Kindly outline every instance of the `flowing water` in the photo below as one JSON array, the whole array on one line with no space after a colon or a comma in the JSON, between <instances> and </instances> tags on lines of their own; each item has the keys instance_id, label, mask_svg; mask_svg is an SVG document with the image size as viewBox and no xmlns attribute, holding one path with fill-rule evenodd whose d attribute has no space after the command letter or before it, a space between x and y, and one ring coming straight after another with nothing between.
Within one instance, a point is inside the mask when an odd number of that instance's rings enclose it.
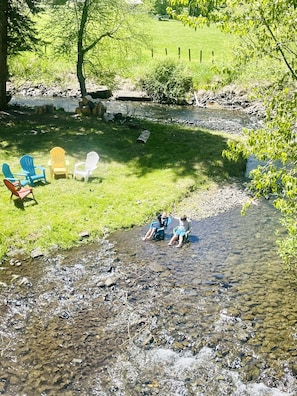
<instances>
[{"instance_id":1,"label":"flowing water","mask_svg":"<svg viewBox=\"0 0 297 396\"><path fill-rule=\"evenodd\" d=\"M241 216L239 207L217 216L194 222L190 242L179 249L167 245L175 220L168 227L165 241L141 241L147 226L116 233L96 244L62 252L54 257L24 261L12 260L0 268L1 323L0 328L0 394L12 396L101 396L176 395L219 396L224 395L245 396L292 396L297 394L297 320L296 285L283 270L276 254L274 227L277 216L270 203L265 201L257 206L253 206L245 217Z\"/></svg>"},{"instance_id":2,"label":"flowing water","mask_svg":"<svg viewBox=\"0 0 297 396\"><path fill-rule=\"evenodd\" d=\"M130 116L149 119L158 121L159 120L170 122L180 122L212 130L218 130L230 133L240 133L243 127L250 128L254 128L258 126L260 122L257 117L249 115L241 111L228 109L216 108L202 108L195 106L173 106L163 105L151 102L115 101L117 100L102 100L108 113L119 113ZM18 105L31 107L49 104L54 106L57 109L63 109L68 112L75 112L76 107L78 107L78 99L58 97L42 97L14 96L9 104Z\"/></svg>"}]
</instances>

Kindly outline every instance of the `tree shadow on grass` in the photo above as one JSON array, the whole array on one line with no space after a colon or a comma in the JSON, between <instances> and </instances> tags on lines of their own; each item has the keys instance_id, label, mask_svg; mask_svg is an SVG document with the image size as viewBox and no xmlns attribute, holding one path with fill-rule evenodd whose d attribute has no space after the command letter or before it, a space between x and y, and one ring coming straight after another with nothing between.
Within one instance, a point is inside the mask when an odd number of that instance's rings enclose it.
<instances>
[{"instance_id":1,"label":"tree shadow on grass","mask_svg":"<svg viewBox=\"0 0 297 396\"><path fill-rule=\"evenodd\" d=\"M74 118L70 113L64 113L57 115L46 115L38 116L33 113L23 114L12 123L1 130L0 137L5 143L6 156L13 156L17 158L24 154L30 154L35 157L35 163L46 166L39 162L49 158L49 151L55 146L60 146L64 148L67 156L72 158L74 162L79 161L86 156L87 152L95 150L100 156L100 161L107 163L115 161L133 167L133 171L139 177L158 169L172 169L177 178L184 177L203 178L204 175L218 181L223 180L231 176L243 176L245 169L245 160L234 163L222 158L222 152L227 146L227 137L221 134L213 133L196 128L191 128L175 124L164 124L138 120L139 127L135 129L124 125L113 123L106 124L99 119L94 117ZM143 129L148 129L151 133L147 142L143 144L136 141Z\"/></svg>"}]
</instances>

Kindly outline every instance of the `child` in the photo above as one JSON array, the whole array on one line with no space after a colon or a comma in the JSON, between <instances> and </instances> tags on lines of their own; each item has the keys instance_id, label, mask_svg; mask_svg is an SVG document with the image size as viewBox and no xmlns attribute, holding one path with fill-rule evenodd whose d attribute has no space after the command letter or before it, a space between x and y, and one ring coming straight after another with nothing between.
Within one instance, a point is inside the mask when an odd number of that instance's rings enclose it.
<instances>
[{"instance_id":1,"label":"child","mask_svg":"<svg viewBox=\"0 0 297 396\"><path fill-rule=\"evenodd\" d=\"M168 216L166 212L161 212L157 217L157 221L152 222L150 225L149 229L144 237L141 239L145 240L143 241L152 239L154 234L157 229L158 228L162 228L162 227L166 228L168 223Z\"/></svg>"},{"instance_id":2,"label":"child","mask_svg":"<svg viewBox=\"0 0 297 396\"><path fill-rule=\"evenodd\" d=\"M188 219L186 215L184 215L180 218L178 218L179 222L179 226L174 229L172 238L171 239L167 245L172 246L178 239L178 243L177 247L179 248L182 246L185 236L186 238L191 231L191 220Z\"/></svg>"}]
</instances>

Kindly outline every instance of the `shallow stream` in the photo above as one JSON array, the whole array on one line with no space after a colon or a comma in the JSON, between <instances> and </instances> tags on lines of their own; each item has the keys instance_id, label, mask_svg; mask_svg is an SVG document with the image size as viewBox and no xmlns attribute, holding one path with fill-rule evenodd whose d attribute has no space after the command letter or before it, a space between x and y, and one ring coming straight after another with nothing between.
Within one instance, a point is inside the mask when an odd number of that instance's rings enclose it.
<instances>
[{"instance_id":1,"label":"shallow stream","mask_svg":"<svg viewBox=\"0 0 297 396\"><path fill-rule=\"evenodd\" d=\"M250 128L254 128L259 125L260 121L258 117L247 114L242 111L217 107L209 108L201 108L197 106L173 106L163 105L151 102L124 101L110 100L102 100L106 108L106 112L113 114L120 113L126 116L144 118L156 121L160 120L172 123L177 122L212 130L218 130L230 133L240 133L243 127ZM61 97L14 96L10 103L12 104L31 107L49 104L54 106L57 109L62 109L68 112L75 112L76 107L78 107L78 99Z\"/></svg>"},{"instance_id":2,"label":"shallow stream","mask_svg":"<svg viewBox=\"0 0 297 396\"><path fill-rule=\"evenodd\" d=\"M257 206L253 206L245 217L240 216L240 206L222 214L194 223L190 242L179 249L167 245L175 220L168 227L165 241L141 241L147 226L117 233L93 245L61 252L57 256L26 261L12 260L0 268L1 323L0 328L0 394L11 396L110 396L168 395L199 396L280 396L297 394L297 320L296 285L282 269L276 252L273 228L277 216L270 203L265 201Z\"/></svg>"}]
</instances>

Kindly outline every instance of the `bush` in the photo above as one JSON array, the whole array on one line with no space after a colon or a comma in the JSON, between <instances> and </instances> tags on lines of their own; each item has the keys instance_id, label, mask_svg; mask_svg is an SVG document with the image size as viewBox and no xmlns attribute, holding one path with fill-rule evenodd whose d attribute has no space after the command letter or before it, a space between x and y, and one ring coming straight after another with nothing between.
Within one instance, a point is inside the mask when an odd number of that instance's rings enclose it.
<instances>
[{"instance_id":1,"label":"bush","mask_svg":"<svg viewBox=\"0 0 297 396\"><path fill-rule=\"evenodd\" d=\"M141 86L152 99L155 102L166 104L186 104L187 102L186 97L190 92L193 86L192 79L186 71L184 67L181 63L177 63L171 60L159 62L154 69L141 80Z\"/></svg>"}]
</instances>

